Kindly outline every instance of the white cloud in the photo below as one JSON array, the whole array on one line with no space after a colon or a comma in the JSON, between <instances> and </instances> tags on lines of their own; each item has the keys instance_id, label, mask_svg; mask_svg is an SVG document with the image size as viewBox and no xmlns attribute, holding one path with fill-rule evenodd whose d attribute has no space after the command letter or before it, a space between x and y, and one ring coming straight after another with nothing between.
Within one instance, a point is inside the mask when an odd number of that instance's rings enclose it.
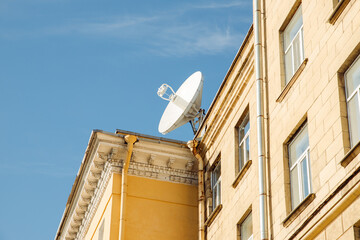
<instances>
[{"instance_id":1,"label":"white cloud","mask_svg":"<svg viewBox=\"0 0 360 240\"><path fill-rule=\"evenodd\" d=\"M155 47L150 52L165 56L176 56L199 55L197 54L206 55L216 54L229 48L236 48L241 42L241 34L236 32L232 32L228 29L213 28L208 26L189 25L187 26L180 26L162 29L160 34L162 37L151 43Z\"/></svg>"},{"instance_id":2,"label":"white cloud","mask_svg":"<svg viewBox=\"0 0 360 240\"><path fill-rule=\"evenodd\" d=\"M195 5L191 8L198 9L212 9L229 8L236 7L247 6L253 2L246 0L243 1L224 2L218 3L220 2L206 2L205 4L199 5Z\"/></svg>"},{"instance_id":3,"label":"white cloud","mask_svg":"<svg viewBox=\"0 0 360 240\"><path fill-rule=\"evenodd\" d=\"M115 18L109 21L105 22L90 23L78 26L80 28L76 29L81 32L87 33L104 33L108 32L109 33L120 30L126 28L131 28L146 24L147 23L154 21L158 19L158 17L149 17L135 16L133 17L129 17Z\"/></svg>"},{"instance_id":4,"label":"white cloud","mask_svg":"<svg viewBox=\"0 0 360 240\"><path fill-rule=\"evenodd\" d=\"M166 56L175 56L179 57L191 55L212 55L228 49L233 49L240 45L242 34L229 26L225 25L221 27L205 20L201 20L197 19L191 22L183 23L178 17L171 15L159 15L155 17L145 17L139 16L114 18L92 23L82 23L74 24L56 29L53 33L59 34L72 33L100 37L115 38L125 42L125 45L128 41L139 42L141 47L140 51L147 51L157 55Z\"/></svg>"},{"instance_id":5,"label":"white cloud","mask_svg":"<svg viewBox=\"0 0 360 240\"><path fill-rule=\"evenodd\" d=\"M238 8L249 4L250 1L240 0L229 2L206 2L196 5L183 5L178 8L162 10L159 12L152 12L151 14L120 16L110 16L94 19L72 19L68 24L64 24L54 27L54 26L44 29L33 30L30 32L23 32L23 35L38 37L42 35L79 35L100 38L116 39L121 44L139 43L139 51L144 51L163 56L172 56L207 55L215 54L230 49L232 50L241 44L241 38L243 35L237 30L235 25L231 26L235 22L239 23L249 22L248 16L235 15L232 23L215 19L213 10L228 8ZM196 17L199 12L204 12L204 16L200 18ZM0 33L3 37L7 33ZM212 10L210 14L205 11Z\"/></svg>"}]
</instances>

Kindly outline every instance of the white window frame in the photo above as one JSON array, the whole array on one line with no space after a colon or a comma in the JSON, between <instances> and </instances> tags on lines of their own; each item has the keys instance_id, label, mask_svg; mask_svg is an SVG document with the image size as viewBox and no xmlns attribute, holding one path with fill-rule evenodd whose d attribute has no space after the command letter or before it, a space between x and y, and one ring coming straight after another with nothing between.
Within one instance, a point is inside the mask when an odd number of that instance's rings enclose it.
<instances>
[{"instance_id":1,"label":"white window frame","mask_svg":"<svg viewBox=\"0 0 360 240\"><path fill-rule=\"evenodd\" d=\"M293 43L295 39L296 39L298 35L300 35L299 38L301 50L300 53L300 61L301 63L304 59L304 55L303 38L303 26L301 26L299 30L292 40L291 41L287 49L285 50L284 55L285 56L290 49L291 47L291 55L292 63L291 61L292 76L294 75L298 68L295 69L294 58L294 50Z\"/></svg>"},{"instance_id":2,"label":"white window frame","mask_svg":"<svg viewBox=\"0 0 360 240\"><path fill-rule=\"evenodd\" d=\"M298 70L299 66L295 67L294 60L294 50L293 43L294 41L297 37L299 34L300 48L300 62L301 64L304 60L304 52L303 33L303 22L302 24L298 31L290 42L288 47L285 50L285 39L284 34L283 34L284 54L284 58L285 78L285 85L287 85L296 72ZM286 62L286 55L291 48L291 61L290 66L287 65L290 64ZM292 73L291 71L291 76L286 76L286 71L288 67L291 67ZM294 17L297 13L297 12L302 10L302 6L300 5L296 11L294 15ZM288 25L283 32L284 33L287 29ZM289 23L294 19L292 18Z\"/></svg>"},{"instance_id":3,"label":"white window frame","mask_svg":"<svg viewBox=\"0 0 360 240\"><path fill-rule=\"evenodd\" d=\"M355 88L353 92L349 94L348 92L347 85L347 74L358 61L360 61L360 57L359 55L347 70L344 75L345 85L346 102L347 104L348 121L350 138L350 146L353 147L358 143L356 142L352 142L352 136L353 132L351 124L350 119L351 112L349 108L349 102L356 94L358 98L358 102L357 105L359 109L359 113L360 111L360 84L356 87ZM359 138L358 142L360 140ZM359 124L360 126L360 123Z\"/></svg>"},{"instance_id":4,"label":"white window frame","mask_svg":"<svg viewBox=\"0 0 360 240\"><path fill-rule=\"evenodd\" d=\"M305 199L306 196L304 195L303 186L303 178L301 170L302 170L301 165L303 161L306 161L307 163L307 172L308 180L307 178L309 192L311 192L310 170L309 159L309 154L310 148L308 147L304 152L296 161L290 169L290 173L296 167L298 167L297 176L298 174L298 184L299 190L300 202Z\"/></svg>"},{"instance_id":5,"label":"white window frame","mask_svg":"<svg viewBox=\"0 0 360 240\"><path fill-rule=\"evenodd\" d=\"M247 114L243 120L241 124L238 129L239 141L239 158L238 162L239 166L239 172L244 167L246 163L250 158L250 121L249 114ZM248 122L249 124L249 128L248 130L243 137L242 139L240 131L243 129L245 129L245 127L247 124ZM249 156L247 157L246 151L247 147L249 148ZM241 145L244 145L243 152L241 152ZM249 139L249 145L248 147L247 144L247 139Z\"/></svg>"},{"instance_id":6,"label":"white window frame","mask_svg":"<svg viewBox=\"0 0 360 240\"><path fill-rule=\"evenodd\" d=\"M291 192L293 192L293 184L298 184L299 204L312 192L311 179L310 163L309 158L310 160L310 146L308 146L302 154L296 160L292 166L290 166L291 159L290 158L289 146L296 140L297 136L299 136L306 127L307 123L301 127L301 128L299 132L295 135L293 140L288 144L289 167L290 171L290 175L291 177L291 173L294 169L294 168L298 167L297 169L298 183L296 183L290 182ZM304 194L304 188L303 184L304 180L302 174L302 165L301 165L303 161L306 161L307 167L306 172L307 170L307 180L309 192L309 194L307 195ZM294 206L291 203L292 209L295 209L298 205ZM307 136L308 138L308 134L307 132Z\"/></svg>"},{"instance_id":7,"label":"white window frame","mask_svg":"<svg viewBox=\"0 0 360 240\"><path fill-rule=\"evenodd\" d=\"M214 168L211 173L211 181L212 199L212 208L214 211L216 207L221 204L221 162L219 161ZM220 174L218 179L215 179L215 173L218 168L220 168L219 174L220 172ZM217 192L216 193L216 194L213 193Z\"/></svg>"}]
</instances>

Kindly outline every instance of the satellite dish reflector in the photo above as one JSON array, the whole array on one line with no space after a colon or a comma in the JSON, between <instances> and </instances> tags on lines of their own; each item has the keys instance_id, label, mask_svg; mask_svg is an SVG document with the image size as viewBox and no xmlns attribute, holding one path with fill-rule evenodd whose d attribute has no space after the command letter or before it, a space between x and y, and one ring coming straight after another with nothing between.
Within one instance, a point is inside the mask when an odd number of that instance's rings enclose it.
<instances>
[{"instance_id":1,"label":"satellite dish reflector","mask_svg":"<svg viewBox=\"0 0 360 240\"><path fill-rule=\"evenodd\" d=\"M191 123L195 135L197 130L194 125L198 123L200 125L204 115L204 111L201 107L201 103L203 84L203 77L201 72L197 71L188 78L185 81L175 93L169 85L164 84L159 88L157 93L160 97L169 102L161 118L158 129L160 133L165 134L189 122ZM196 121L196 117L198 120Z\"/></svg>"}]
</instances>

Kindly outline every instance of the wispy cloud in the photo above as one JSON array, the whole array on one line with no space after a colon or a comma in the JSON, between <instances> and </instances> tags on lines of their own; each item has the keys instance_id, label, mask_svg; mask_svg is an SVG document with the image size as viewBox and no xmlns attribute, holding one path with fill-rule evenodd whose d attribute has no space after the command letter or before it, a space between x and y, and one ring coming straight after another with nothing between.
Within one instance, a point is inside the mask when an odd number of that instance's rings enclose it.
<instances>
[{"instance_id":1,"label":"wispy cloud","mask_svg":"<svg viewBox=\"0 0 360 240\"><path fill-rule=\"evenodd\" d=\"M240 1L222 2L204 2L200 4L189 5L185 4L176 8L170 9L161 9L160 11L135 15L106 16L101 18L91 19L72 19L66 24L59 25L40 30L42 33L36 31L28 32L37 36L42 34L49 35L79 35L99 38L118 39L120 44L139 43L139 51L146 52L162 56L175 56L179 57L193 55L212 55L229 49L234 50L241 42L242 35L233 23L216 19L214 11L230 8L238 8L249 5L249 1L239 0ZM250 22L248 17L236 16L238 23ZM199 13L202 14L202 18L197 17ZM3 37L7 33L0 33Z\"/></svg>"},{"instance_id":2,"label":"wispy cloud","mask_svg":"<svg viewBox=\"0 0 360 240\"><path fill-rule=\"evenodd\" d=\"M181 23L178 21L169 23L165 17L127 17L124 19L118 19L113 21L98 23L89 23L74 25L68 28L58 29L56 33L74 32L74 33L105 37L103 36L111 37L126 41L140 41L142 47L141 51L148 51L154 54L164 56L176 56L180 57L184 56L201 54L204 55L210 55L218 53L227 49L237 47L241 42L242 33L236 31L229 26L222 27L209 24L205 22L189 23Z\"/></svg>"},{"instance_id":3,"label":"wispy cloud","mask_svg":"<svg viewBox=\"0 0 360 240\"><path fill-rule=\"evenodd\" d=\"M252 1L244 0L246 1L242 1L224 2L219 3L217 2L207 2L200 5L195 5L190 8L199 9L212 9L229 8L236 7L247 6L252 3L250 2Z\"/></svg>"},{"instance_id":4,"label":"wispy cloud","mask_svg":"<svg viewBox=\"0 0 360 240\"><path fill-rule=\"evenodd\" d=\"M162 29L161 34L161 38L151 43L155 47L150 52L165 56L184 56L201 54L204 55L210 55L218 53L227 49L235 47L239 45L241 38L241 34L237 32L232 32L229 28L225 29L217 28L212 28L208 26L190 25L185 26L180 26Z\"/></svg>"},{"instance_id":5,"label":"wispy cloud","mask_svg":"<svg viewBox=\"0 0 360 240\"><path fill-rule=\"evenodd\" d=\"M119 17L118 16L114 17L107 17L94 20L71 20L72 23L66 24L59 26L45 29L46 34L66 34L73 33L95 35L100 35L104 34L111 35L119 35L120 31L124 29L132 29L145 25L150 22L155 21L159 19L159 17L153 16L148 17L140 16L123 16Z\"/></svg>"}]
</instances>

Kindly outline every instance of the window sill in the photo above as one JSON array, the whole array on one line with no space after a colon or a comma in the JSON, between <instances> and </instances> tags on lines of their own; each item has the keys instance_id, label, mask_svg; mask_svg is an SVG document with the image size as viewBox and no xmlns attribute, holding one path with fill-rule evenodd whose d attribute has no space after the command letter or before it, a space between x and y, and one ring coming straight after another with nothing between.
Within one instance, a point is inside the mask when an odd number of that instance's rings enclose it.
<instances>
[{"instance_id":1,"label":"window sill","mask_svg":"<svg viewBox=\"0 0 360 240\"><path fill-rule=\"evenodd\" d=\"M341 165L344 167L346 167L360 152L360 140L344 157L341 161Z\"/></svg>"},{"instance_id":2,"label":"window sill","mask_svg":"<svg viewBox=\"0 0 360 240\"><path fill-rule=\"evenodd\" d=\"M209 227L212 223L216 217L217 217L220 212L222 208L222 204L219 204L210 215L206 221L205 221L204 225L207 227Z\"/></svg>"},{"instance_id":3,"label":"window sill","mask_svg":"<svg viewBox=\"0 0 360 240\"><path fill-rule=\"evenodd\" d=\"M308 57L307 59L306 57L300 66L292 77L291 79L285 87L276 101L277 102L282 102L285 97L289 91L292 86L293 86L295 82L299 77L301 73L305 67L308 61Z\"/></svg>"},{"instance_id":4,"label":"window sill","mask_svg":"<svg viewBox=\"0 0 360 240\"><path fill-rule=\"evenodd\" d=\"M336 6L333 11L328 20L329 23L333 25L339 17L349 3L351 1L349 0L341 0Z\"/></svg>"},{"instance_id":5,"label":"window sill","mask_svg":"<svg viewBox=\"0 0 360 240\"><path fill-rule=\"evenodd\" d=\"M283 222L282 221L284 227L288 227L300 214L315 198L317 196L313 193L311 193L293 210L290 213L285 219Z\"/></svg>"},{"instance_id":6,"label":"window sill","mask_svg":"<svg viewBox=\"0 0 360 240\"><path fill-rule=\"evenodd\" d=\"M245 165L237 175L234 182L233 181L232 187L235 188L236 188L238 184L241 180L247 171L250 167L252 163L252 160L248 160Z\"/></svg>"}]
</instances>

